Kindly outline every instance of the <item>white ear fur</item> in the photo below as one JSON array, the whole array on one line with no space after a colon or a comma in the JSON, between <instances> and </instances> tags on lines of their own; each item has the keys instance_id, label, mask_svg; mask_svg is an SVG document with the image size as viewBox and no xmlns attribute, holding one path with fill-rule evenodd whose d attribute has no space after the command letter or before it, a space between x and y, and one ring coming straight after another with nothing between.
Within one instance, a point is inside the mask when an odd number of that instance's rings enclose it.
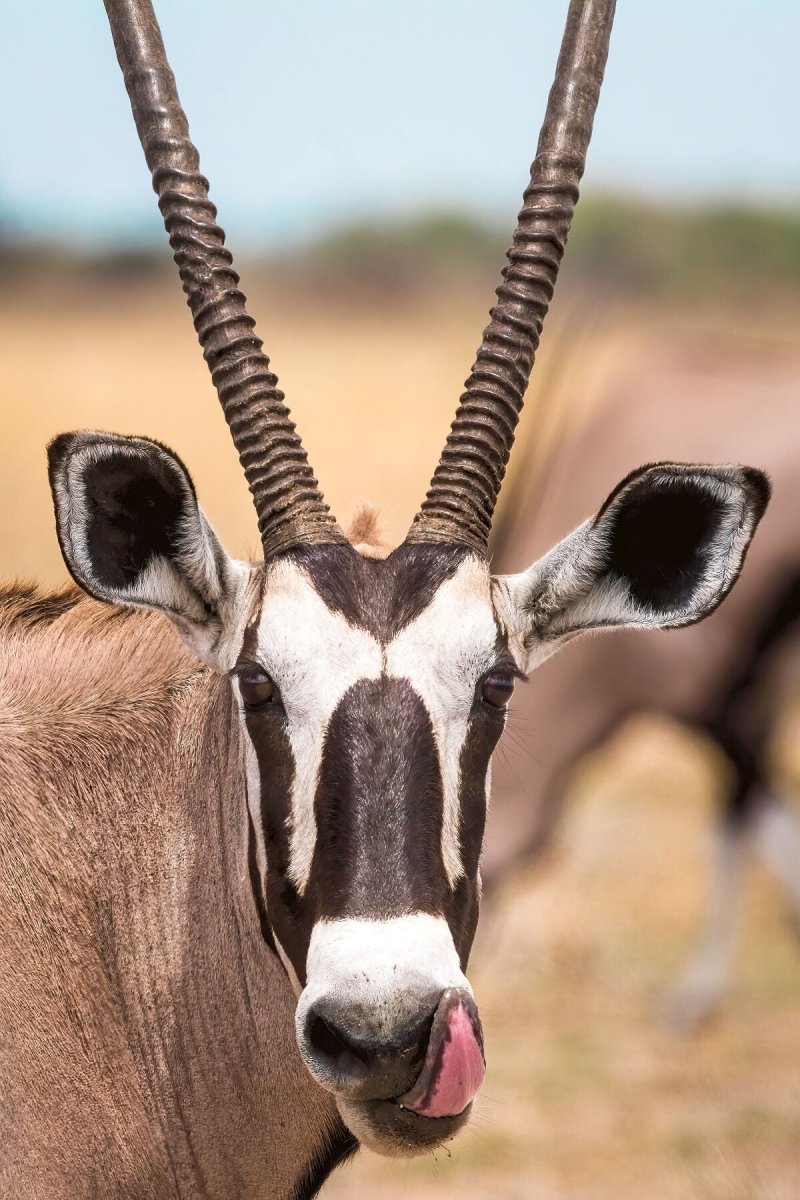
<instances>
[{"instance_id":1,"label":"white ear fur","mask_svg":"<svg viewBox=\"0 0 800 1200\"><path fill-rule=\"evenodd\" d=\"M190 476L176 455L158 443L145 439L87 432L60 436L49 448L51 482L60 544L67 566L78 584L95 597L120 605L152 608L165 613L200 659L220 666L220 644L238 606L236 602L251 577L251 567L228 557L198 505ZM164 511L157 509L151 497L139 512L120 505L110 517L91 491L89 478L112 481L120 469L146 484L163 485ZM94 535L99 521L111 534L99 542ZM149 527L137 532L136 525L139 514ZM152 547L147 543L149 529L154 530Z\"/></svg>"},{"instance_id":2,"label":"white ear fur","mask_svg":"<svg viewBox=\"0 0 800 1200\"><path fill-rule=\"evenodd\" d=\"M496 594L508 627L528 668L552 653L565 640L582 631L617 626L648 628L676 627L700 620L720 603L738 577L748 546L770 496L766 476L750 468L663 463L644 467L628 476L612 493L595 518L585 522L527 571L495 580ZM697 524L697 539L691 532Z\"/></svg>"}]
</instances>

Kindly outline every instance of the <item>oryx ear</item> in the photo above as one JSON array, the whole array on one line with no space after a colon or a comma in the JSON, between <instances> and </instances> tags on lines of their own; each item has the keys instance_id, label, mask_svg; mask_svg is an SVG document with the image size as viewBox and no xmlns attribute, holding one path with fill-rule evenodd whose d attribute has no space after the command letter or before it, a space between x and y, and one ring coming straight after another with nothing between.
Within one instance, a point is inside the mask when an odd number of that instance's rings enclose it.
<instances>
[{"instance_id":1,"label":"oryx ear","mask_svg":"<svg viewBox=\"0 0 800 1200\"><path fill-rule=\"evenodd\" d=\"M237 595L249 576L249 568L228 558L198 506L193 483L183 463L165 446L148 439L79 431L59 436L48 447L50 480L60 545L67 567L78 584L96 598L123 605L142 606L160 610L173 621L183 637L201 657L211 662Z\"/></svg>"},{"instance_id":2,"label":"oryx ear","mask_svg":"<svg viewBox=\"0 0 800 1200\"><path fill-rule=\"evenodd\" d=\"M770 497L769 483L764 473L748 467L658 463L635 470L618 485L595 517L587 521L526 572L498 579L498 594L507 596L509 627L520 631L527 649L579 631L611 626L676 627L695 622L710 613L725 597L738 576L751 539Z\"/></svg>"}]
</instances>

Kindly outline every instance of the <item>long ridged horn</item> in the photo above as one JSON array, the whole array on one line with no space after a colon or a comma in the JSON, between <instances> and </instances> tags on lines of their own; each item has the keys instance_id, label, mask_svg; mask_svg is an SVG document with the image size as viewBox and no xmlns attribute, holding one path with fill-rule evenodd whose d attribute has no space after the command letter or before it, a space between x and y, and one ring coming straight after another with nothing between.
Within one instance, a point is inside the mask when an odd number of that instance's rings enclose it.
<instances>
[{"instance_id":1,"label":"long ridged horn","mask_svg":"<svg viewBox=\"0 0 800 1200\"><path fill-rule=\"evenodd\" d=\"M246 307L230 252L224 247L225 234L216 221L216 210L208 197L208 181L199 171L199 156L190 136L151 0L104 0L136 125L195 327L255 503L265 558L300 543L345 541L344 536L323 500L300 439Z\"/></svg>"},{"instance_id":2,"label":"long ridged horn","mask_svg":"<svg viewBox=\"0 0 800 1200\"><path fill-rule=\"evenodd\" d=\"M605 66L616 0L571 0L558 62L528 186L494 307L426 498L407 536L409 543L438 541L466 545L485 555L493 515L543 325L552 295L577 199Z\"/></svg>"}]
</instances>

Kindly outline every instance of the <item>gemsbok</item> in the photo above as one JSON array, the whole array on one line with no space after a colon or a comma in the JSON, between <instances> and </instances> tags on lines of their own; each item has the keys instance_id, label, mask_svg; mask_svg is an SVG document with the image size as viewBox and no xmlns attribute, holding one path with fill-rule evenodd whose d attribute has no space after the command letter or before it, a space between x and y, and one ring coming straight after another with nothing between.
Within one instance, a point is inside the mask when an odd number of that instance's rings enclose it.
<instances>
[{"instance_id":1,"label":"gemsbok","mask_svg":"<svg viewBox=\"0 0 800 1200\"><path fill-rule=\"evenodd\" d=\"M200 509L186 468L169 449L151 440L89 431L61 435L49 447L50 477L62 555L78 587L53 595L12 587L2 595L0 918L0 1193L16 1200L119 1197L309 1197L359 1142L389 1156L420 1154L450 1138L465 1124L485 1072L482 1032L465 970L477 920L490 761L516 681L581 631L615 626L668 627L698 621L731 589L768 498L767 478L752 467L655 463L628 473L594 516L523 573L492 577L486 539L578 192L607 53L614 0L573 0L536 157L496 303L426 498L402 544L386 556L349 541L326 507L246 308L187 129L150 0L106 0L118 57L194 322L254 499L264 561L236 562L225 553Z\"/></svg>"}]
</instances>

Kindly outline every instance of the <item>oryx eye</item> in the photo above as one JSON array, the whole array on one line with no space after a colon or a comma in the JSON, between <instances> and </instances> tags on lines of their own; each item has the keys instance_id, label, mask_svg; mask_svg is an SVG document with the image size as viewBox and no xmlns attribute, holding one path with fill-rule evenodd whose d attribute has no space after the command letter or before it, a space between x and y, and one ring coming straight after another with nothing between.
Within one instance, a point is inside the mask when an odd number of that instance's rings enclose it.
<instances>
[{"instance_id":1,"label":"oryx eye","mask_svg":"<svg viewBox=\"0 0 800 1200\"><path fill-rule=\"evenodd\" d=\"M515 683L515 677L507 672L498 671L489 675L483 683L482 698L487 704L494 708L501 709L505 707L513 694Z\"/></svg>"},{"instance_id":2,"label":"oryx eye","mask_svg":"<svg viewBox=\"0 0 800 1200\"><path fill-rule=\"evenodd\" d=\"M239 674L239 686L242 699L246 708L252 710L261 708L272 702L275 697L275 688L273 682L266 673L257 668L248 668Z\"/></svg>"}]
</instances>

